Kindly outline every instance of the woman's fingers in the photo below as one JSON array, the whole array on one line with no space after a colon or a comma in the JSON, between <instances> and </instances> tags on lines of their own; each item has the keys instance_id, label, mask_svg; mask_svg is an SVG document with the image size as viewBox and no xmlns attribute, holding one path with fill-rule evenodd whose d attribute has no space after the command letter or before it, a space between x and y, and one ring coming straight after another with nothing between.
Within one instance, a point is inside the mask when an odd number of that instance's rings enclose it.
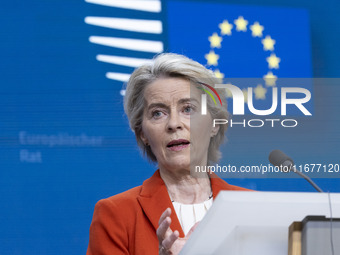
<instances>
[{"instance_id":1,"label":"woman's fingers","mask_svg":"<svg viewBox=\"0 0 340 255\"><path fill-rule=\"evenodd\" d=\"M158 222L159 226L163 220L167 217L170 217L171 213L171 208L167 208L162 214L159 220L159 224Z\"/></svg>"},{"instance_id":2,"label":"woman's fingers","mask_svg":"<svg viewBox=\"0 0 340 255\"><path fill-rule=\"evenodd\" d=\"M159 254L162 255L174 254L178 254L178 252L173 253L174 249L175 251L178 245L176 241L179 239L179 233L177 230L173 232L170 228L171 223L171 219L170 217L171 213L171 209L167 208L163 213L161 216L159 221L159 225L156 232L159 242ZM176 242L176 246L173 244Z\"/></svg>"},{"instance_id":3,"label":"woman's fingers","mask_svg":"<svg viewBox=\"0 0 340 255\"><path fill-rule=\"evenodd\" d=\"M172 218L168 217L164 219L159 226L156 232L159 242L161 243L163 240L164 239L171 234L172 234L172 231L170 229L171 219Z\"/></svg>"},{"instance_id":4,"label":"woman's fingers","mask_svg":"<svg viewBox=\"0 0 340 255\"><path fill-rule=\"evenodd\" d=\"M175 241L177 240L179 236L179 232L177 230L175 231L169 236L162 241L162 245L165 249L166 250L170 250Z\"/></svg>"},{"instance_id":5,"label":"woman's fingers","mask_svg":"<svg viewBox=\"0 0 340 255\"><path fill-rule=\"evenodd\" d=\"M170 217L171 213L171 209L169 208L167 208L163 213L160 218L159 222L159 226L157 229L156 233L160 244L161 244L163 240L167 237L172 234L172 232L170 228L171 223L171 219Z\"/></svg>"}]
</instances>

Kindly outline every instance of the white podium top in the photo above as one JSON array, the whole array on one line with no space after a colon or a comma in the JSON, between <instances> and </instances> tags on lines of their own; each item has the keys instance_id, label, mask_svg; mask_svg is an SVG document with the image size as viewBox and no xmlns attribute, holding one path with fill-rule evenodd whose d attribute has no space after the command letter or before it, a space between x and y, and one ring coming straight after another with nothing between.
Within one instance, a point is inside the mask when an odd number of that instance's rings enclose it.
<instances>
[{"instance_id":1,"label":"white podium top","mask_svg":"<svg viewBox=\"0 0 340 255\"><path fill-rule=\"evenodd\" d=\"M290 224L295 221L302 221L305 216L310 215L323 215L330 218L330 212L329 197L328 193L263 192L227 191L222 191L215 200L213 205L195 231L191 236L179 255L205 255L209 254L216 255L222 254L227 255L252 255L256 254L267 255L288 255L288 229ZM330 198L332 206L332 213L333 217L340 217L340 193L331 193Z\"/></svg>"}]
</instances>

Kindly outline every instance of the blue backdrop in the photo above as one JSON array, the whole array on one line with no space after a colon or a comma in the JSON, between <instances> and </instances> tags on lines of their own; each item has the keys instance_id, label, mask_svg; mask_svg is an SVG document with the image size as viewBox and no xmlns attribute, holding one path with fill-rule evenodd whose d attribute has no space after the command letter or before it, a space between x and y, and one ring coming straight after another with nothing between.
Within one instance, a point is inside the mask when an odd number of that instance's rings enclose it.
<instances>
[{"instance_id":1,"label":"blue backdrop","mask_svg":"<svg viewBox=\"0 0 340 255\"><path fill-rule=\"evenodd\" d=\"M183 53L199 61L213 70L218 70L228 77L262 77L270 72L279 78L299 77L306 78L316 77L337 78L340 74L340 37L339 2L334 0L326 1L285 0L281 1L259 0L255 3L249 0L209 1L163 1L151 0L150 5L144 3L140 6L113 6L113 2L90 0L54 0L46 1L38 0L20 1L14 0L2 3L0 10L1 30L0 95L0 254L84 254L87 248L89 228L95 203L99 200L139 185L154 172L157 166L151 165L142 158L123 112L124 83L134 68L144 61L163 51ZM266 130L242 132L238 130L230 130L228 137L229 141L223 149L228 159L249 164L266 162L270 149L281 148L302 162L339 163L339 124L337 95L340 91L337 80L327 80L328 85L323 87L324 80L313 86L314 115L312 119L302 119L305 129L297 129L293 132L283 132L281 137L266 137ZM233 179L227 182L259 190L314 191L303 179L280 179ZM232 36L224 35L220 48L211 46L209 39L215 32L220 35L219 24L225 20L233 24ZM332 178L321 178L315 180L323 189L338 193L340 189L338 176L333 174ZM262 38L253 36L250 28L256 21L264 27ZM209 64L205 55L212 50L221 57L218 65ZM242 16L248 23L246 32L237 31L234 21ZM275 41L274 49L265 50L262 41L269 34ZM273 53L280 58L279 66L270 65L266 59ZM134 20L145 20L150 22L146 25Z\"/></svg>"}]
</instances>

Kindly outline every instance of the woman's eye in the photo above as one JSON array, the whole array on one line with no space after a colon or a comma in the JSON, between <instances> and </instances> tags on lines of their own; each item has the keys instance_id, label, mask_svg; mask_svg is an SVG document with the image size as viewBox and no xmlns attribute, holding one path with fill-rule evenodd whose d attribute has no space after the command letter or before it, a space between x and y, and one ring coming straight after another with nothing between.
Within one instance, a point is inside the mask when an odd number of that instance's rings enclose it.
<instances>
[{"instance_id":1,"label":"woman's eye","mask_svg":"<svg viewBox=\"0 0 340 255\"><path fill-rule=\"evenodd\" d=\"M188 114L192 113L193 111L193 107L191 106L187 106L184 108L184 112Z\"/></svg>"},{"instance_id":2,"label":"woman's eye","mask_svg":"<svg viewBox=\"0 0 340 255\"><path fill-rule=\"evenodd\" d=\"M153 111L152 113L152 117L157 118L161 117L163 114L161 111Z\"/></svg>"}]
</instances>

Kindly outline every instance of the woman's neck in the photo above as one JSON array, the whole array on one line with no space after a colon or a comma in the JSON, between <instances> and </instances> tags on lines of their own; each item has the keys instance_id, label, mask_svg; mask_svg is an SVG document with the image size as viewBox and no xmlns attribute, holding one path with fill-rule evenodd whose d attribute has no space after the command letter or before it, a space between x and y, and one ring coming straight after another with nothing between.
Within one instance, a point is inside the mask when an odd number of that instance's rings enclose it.
<instances>
[{"instance_id":1,"label":"woman's neck","mask_svg":"<svg viewBox=\"0 0 340 255\"><path fill-rule=\"evenodd\" d=\"M200 177L193 177L188 170L182 171L176 171L176 173L164 170L165 169L160 169L160 174L166 186L171 199L172 200L180 203L187 204L192 204L201 203L207 200L210 196L212 191L210 181L208 174Z\"/></svg>"}]
</instances>

